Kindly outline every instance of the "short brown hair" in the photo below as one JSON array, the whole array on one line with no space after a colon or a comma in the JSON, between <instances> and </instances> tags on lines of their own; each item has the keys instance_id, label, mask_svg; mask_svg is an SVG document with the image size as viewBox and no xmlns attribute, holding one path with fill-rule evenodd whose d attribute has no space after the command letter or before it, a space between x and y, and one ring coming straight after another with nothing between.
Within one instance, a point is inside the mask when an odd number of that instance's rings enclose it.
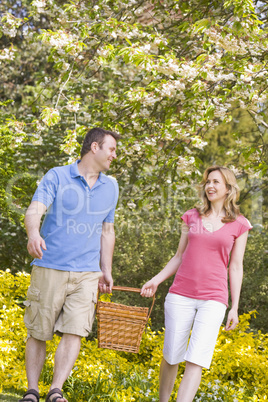
<instances>
[{"instance_id":1,"label":"short brown hair","mask_svg":"<svg viewBox=\"0 0 268 402\"><path fill-rule=\"evenodd\" d=\"M81 150L81 158L91 150L91 144L96 141L101 149L103 143L104 143L105 136L110 135L117 141L120 137L121 136L117 133L97 127L96 128L90 129L87 133L84 139Z\"/></svg>"}]
</instances>

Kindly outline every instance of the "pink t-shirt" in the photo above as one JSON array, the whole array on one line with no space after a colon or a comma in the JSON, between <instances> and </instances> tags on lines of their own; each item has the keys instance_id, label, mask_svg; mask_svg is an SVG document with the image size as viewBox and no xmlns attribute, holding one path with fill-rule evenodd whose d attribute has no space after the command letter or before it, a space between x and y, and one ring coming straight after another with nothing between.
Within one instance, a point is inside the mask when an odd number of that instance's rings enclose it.
<instances>
[{"instance_id":1,"label":"pink t-shirt","mask_svg":"<svg viewBox=\"0 0 268 402\"><path fill-rule=\"evenodd\" d=\"M177 272L172 285L169 290L169 292L192 298L204 300L213 300L218 301L228 306L228 281L227 283L229 257L236 238L252 228L248 220L241 214L234 222L225 223L223 227L213 232L208 231L203 225L201 217L196 209L190 209L180 218L189 226L188 243L182 257L182 262Z\"/></svg>"}]
</instances>

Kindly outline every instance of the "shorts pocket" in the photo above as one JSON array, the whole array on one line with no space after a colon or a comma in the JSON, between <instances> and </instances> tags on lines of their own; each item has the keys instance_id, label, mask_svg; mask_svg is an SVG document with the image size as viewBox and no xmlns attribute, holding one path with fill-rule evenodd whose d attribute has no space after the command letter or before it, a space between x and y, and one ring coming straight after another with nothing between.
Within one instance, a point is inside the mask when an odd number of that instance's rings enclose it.
<instances>
[{"instance_id":1,"label":"shorts pocket","mask_svg":"<svg viewBox=\"0 0 268 402\"><path fill-rule=\"evenodd\" d=\"M40 291L30 286L28 289L27 294L27 300L23 303L26 307L24 318L24 322L26 326L27 329L34 329L34 323L39 311L39 309Z\"/></svg>"},{"instance_id":2,"label":"shorts pocket","mask_svg":"<svg viewBox=\"0 0 268 402\"><path fill-rule=\"evenodd\" d=\"M86 331L91 332L92 330L93 323L95 318L95 309L97 301L97 292L95 291L93 291L92 294L91 302L89 308L88 315L88 319L85 327Z\"/></svg>"},{"instance_id":3,"label":"shorts pocket","mask_svg":"<svg viewBox=\"0 0 268 402\"><path fill-rule=\"evenodd\" d=\"M92 292L92 301L96 306L97 302L97 296L98 292Z\"/></svg>"}]
</instances>

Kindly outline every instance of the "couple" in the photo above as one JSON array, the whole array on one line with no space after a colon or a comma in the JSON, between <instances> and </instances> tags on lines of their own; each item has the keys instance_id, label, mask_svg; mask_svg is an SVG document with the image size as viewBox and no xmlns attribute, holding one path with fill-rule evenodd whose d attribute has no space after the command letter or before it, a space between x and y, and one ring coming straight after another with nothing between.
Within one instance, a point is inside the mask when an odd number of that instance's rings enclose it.
<instances>
[{"instance_id":1,"label":"couple","mask_svg":"<svg viewBox=\"0 0 268 402\"><path fill-rule=\"evenodd\" d=\"M39 402L38 381L46 358L46 341L52 339L55 332L61 339L55 355L53 380L45 402L67 402L62 393L62 386L69 375L80 351L81 337L86 337L91 330L94 317L97 289L105 293L111 293L113 285L112 272L112 259L115 241L114 224L114 215L118 197L118 186L116 180L101 173L108 170L112 161L116 158L116 144L119 134L99 128L93 128L86 134L81 151L81 159L73 164L49 170L40 183L25 216L25 222L28 238L28 252L34 258L30 286L27 293L26 308L24 321L28 331L26 346L26 368L28 383L28 390L19 402ZM232 304L227 320L226 329L233 329L238 322L238 304L242 279L243 259L250 224L239 212L236 202L240 193L234 175L228 168L214 166L206 170L201 186L201 206L188 211L182 217L182 233L177 252L162 271L142 287L141 294L146 297L152 297L160 283L172 275L176 275L165 302L165 322L166 328L163 360L161 364L159 402L168 402L177 373L178 363L186 359L186 368L178 393L177 401L184 402L192 401L201 380L202 367L209 368L218 332L225 314L227 303L227 267L231 250L231 258L229 268ZM187 344L191 327L192 333L188 349ZM40 230L41 217L45 216Z\"/></svg>"}]
</instances>

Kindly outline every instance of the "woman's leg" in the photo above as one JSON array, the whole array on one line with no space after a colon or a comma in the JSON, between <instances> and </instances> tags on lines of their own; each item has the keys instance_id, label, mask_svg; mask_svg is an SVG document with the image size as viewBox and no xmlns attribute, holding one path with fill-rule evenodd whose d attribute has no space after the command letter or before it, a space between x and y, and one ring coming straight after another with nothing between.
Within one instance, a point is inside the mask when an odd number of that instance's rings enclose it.
<instances>
[{"instance_id":1,"label":"woman's leg","mask_svg":"<svg viewBox=\"0 0 268 402\"><path fill-rule=\"evenodd\" d=\"M180 384L177 396L177 402L192 402L200 384L202 373L202 367L198 365L188 362L186 362L186 366L184 374Z\"/></svg>"},{"instance_id":2,"label":"woman's leg","mask_svg":"<svg viewBox=\"0 0 268 402\"><path fill-rule=\"evenodd\" d=\"M195 300L178 295L169 293L166 298L165 303L165 335L163 353L164 357L161 364L160 371L160 388L159 392L160 402L168 402L173 389L178 369L178 363L183 362L191 329L196 312L195 304L196 304Z\"/></svg>"},{"instance_id":3,"label":"woman's leg","mask_svg":"<svg viewBox=\"0 0 268 402\"><path fill-rule=\"evenodd\" d=\"M163 358L161 363L160 370L160 374L159 383L160 381L159 390L159 402L168 402L172 391L174 386L175 381L177 374L178 368L178 364L171 365Z\"/></svg>"},{"instance_id":4,"label":"woman's leg","mask_svg":"<svg viewBox=\"0 0 268 402\"><path fill-rule=\"evenodd\" d=\"M185 357L186 362L186 366L184 375L180 385L177 397L177 402L192 402L200 384L203 367L209 369L220 326L224 317L226 306L219 302L209 300L205 301L200 299L197 303L197 313L195 317L189 344L187 350Z\"/></svg>"}]
</instances>

